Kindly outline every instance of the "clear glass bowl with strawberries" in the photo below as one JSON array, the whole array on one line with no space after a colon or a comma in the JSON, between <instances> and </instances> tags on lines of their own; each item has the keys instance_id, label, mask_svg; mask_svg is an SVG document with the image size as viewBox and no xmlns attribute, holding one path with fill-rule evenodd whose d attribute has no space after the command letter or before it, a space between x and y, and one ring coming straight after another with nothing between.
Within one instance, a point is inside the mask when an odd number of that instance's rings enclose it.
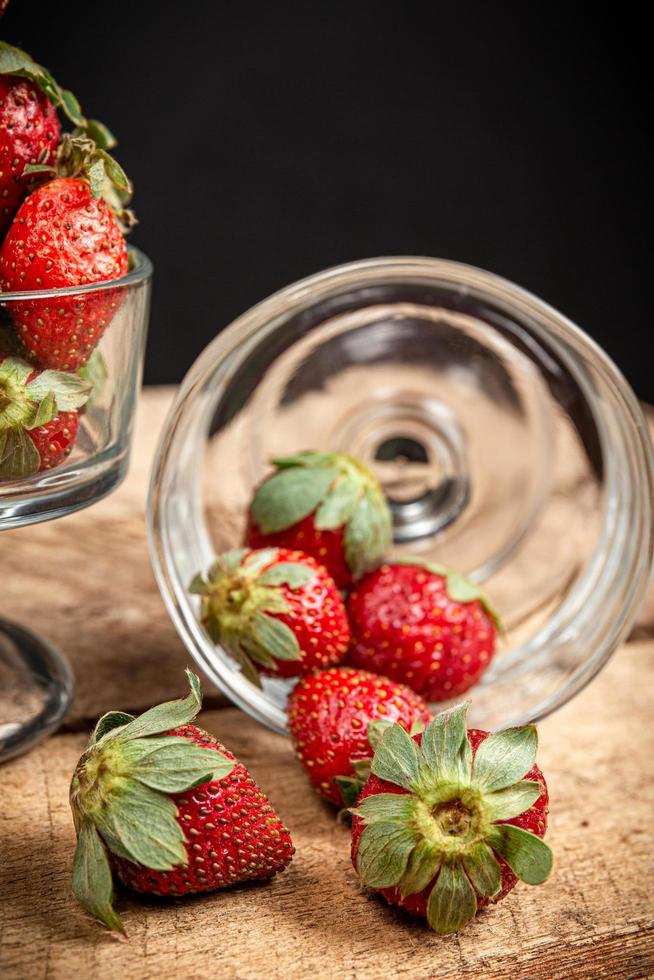
<instances>
[{"instance_id":1,"label":"clear glass bowl with strawberries","mask_svg":"<svg viewBox=\"0 0 654 980\"><path fill-rule=\"evenodd\" d=\"M359 262L315 275L268 298L221 332L193 366L181 388L153 472L149 509L153 562L162 592L185 645L202 669L231 699L275 730L287 730L286 703L295 681L271 665L260 637L244 632L243 623L262 600L260 575L287 595L294 590L274 549L300 549L330 569L334 586L351 592L345 609L353 640L344 662L388 677L446 705L468 690L471 724L487 729L536 720L565 703L592 678L627 634L644 594L652 566L653 456L639 404L616 368L586 335L551 307L509 282L472 267L434 259L392 258ZM231 551L232 573L247 580L245 590L216 576L216 556ZM272 549L267 565L249 556L243 548ZM298 635L289 608L272 615ZM226 617L225 599L240 606L236 619ZM292 642L280 656L296 659ZM251 680L252 653L259 676Z\"/></svg>"},{"instance_id":2,"label":"clear glass bowl with strawberries","mask_svg":"<svg viewBox=\"0 0 654 980\"><path fill-rule=\"evenodd\" d=\"M149 306L151 263L139 250L128 248L125 236L134 220L128 208L132 185L110 152L116 141L105 125L84 116L77 99L26 53L0 40L0 531L60 517L92 504L113 490L126 473L136 395L140 384ZM0 619L0 759L21 751L58 725L72 695L72 676L63 656L31 631Z\"/></svg>"},{"instance_id":3,"label":"clear glass bowl with strawberries","mask_svg":"<svg viewBox=\"0 0 654 980\"><path fill-rule=\"evenodd\" d=\"M62 516L99 499L116 488L126 473L136 395L139 390L149 309L151 264L145 255L130 248L132 270L103 284L41 290L3 291L0 295L0 500L0 525L3 529ZM97 333L97 343L78 355L77 340L85 329ZM47 338L51 350L43 350Z\"/></svg>"}]
</instances>

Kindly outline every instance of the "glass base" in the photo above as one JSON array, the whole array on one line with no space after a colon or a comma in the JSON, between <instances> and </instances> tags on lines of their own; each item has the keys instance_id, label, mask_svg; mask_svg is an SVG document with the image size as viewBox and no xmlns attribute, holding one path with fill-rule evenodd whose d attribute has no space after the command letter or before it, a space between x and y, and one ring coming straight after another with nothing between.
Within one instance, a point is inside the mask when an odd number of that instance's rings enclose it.
<instances>
[{"instance_id":1,"label":"glass base","mask_svg":"<svg viewBox=\"0 0 654 980\"><path fill-rule=\"evenodd\" d=\"M0 762L24 752L56 729L64 719L72 700L74 685L73 674L67 662L58 650L33 633L5 620L0 620Z\"/></svg>"}]
</instances>

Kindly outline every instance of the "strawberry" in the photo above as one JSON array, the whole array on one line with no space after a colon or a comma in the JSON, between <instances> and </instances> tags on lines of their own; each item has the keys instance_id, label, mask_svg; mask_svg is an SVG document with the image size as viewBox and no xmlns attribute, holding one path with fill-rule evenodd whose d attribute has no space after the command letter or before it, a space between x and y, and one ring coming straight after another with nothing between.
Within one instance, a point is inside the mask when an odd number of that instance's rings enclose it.
<instances>
[{"instance_id":1,"label":"strawberry","mask_svg":"<svg viewBox=\"0 0 654 980\"><path fill-rule=\"evenodd\" d=\"M12 186L0 190L7 197L7 219L36 179L49 181L29 194L15 216L0 252L0 285L4 291L42 290L102 283L124 276L129 265L123 234L134 218L125 208L132 188L122 169L107 151L116 144L113 136L100 121L85 119L74 95L58 85L49 72L20 50L0 41L0 91L9 93L0 107L0 124L6 116L6 128L1 127L0 166ZM102 290L54 299L32 299L6 304L28 353L40 366L73 371L84 365L121 303L122 290ZM60 108L76 128L59 140L56 108ZM35 104L45 121L38 126Z\"/></svg>"},{"instance_id":2,"label":"strawberry","mask_svg":"<svg viewBox=\"0 0 654 980\"><path fill-rule=\"evenodd\" d=\"M338 663L344 659L348 648L350 633L343 602L335 584L322 566L303 552L277 548L258 550L241 549L228 552L218 557L205 577L198 575L191 584L191 592L201 596L201 619L211 638L240 663L243 671L254 683L259 683L258 672L287 678Z\"/></svg>"},{"instance_id":3,"label":"strawberry","mask_svg":"<svg viewBox=\"0 0 654 980\"><path fill-rule=\"evenodd\" d=\"M72 137L81 163L81 145L86 146L89 140L97 142L101 154L116 143L109 131L99 121L86 119L75 96L68 90L61 88L47 69L36 63L26 52L0 40L0 237L5 231L22 199L34 186L34 181L57 166L62 147L58 147L60 128L57 112L59 108L75 128L72 135L64 138L65 150L69 153ZM110 166L103 158L102 166Z\"/></svg>"},{"instance_id":4,"label":"strawberry","mask_svg":"<svg viewBox=\"0 0 654 980\"><path fill-rule=\"evenodd\" d=\"M409 688L379 676L345 667L335 667L320 673L307 676L300 680L290 695L288 703L288 722L296 754L315 789L326 799L338 806L349 806L354 803L370 772L370 761L383 730L395 721L410 732L427 723L431 716L425 703Z\"/></svg>"},{"instance_id":5,"label":"strawberry","mask_svg":"<svg viewBox=\"0 0 654 980\"><path fill-rule=\"evenodd\" d=\"M353 457L336 453L303 452L293 456L272 460L278 471L264 481L255 493L250 508L245 543L254 548L274 546L301 550L311 555L327 569L339 588L347 590L355 579L378 565L391 544L392 520L389 508L378 480L365 466Z\"/></svg>"},{"instance_id":6,"label":"strawberry","mask_svg":"<svg viewBox=\"0 0 654 980\"><path fill-rule=\"evenodd\" d=\"M93 199L89 184L85 180L73 178L57 178L46 183L30 194L21 206L0 250L0 281L5 291L37 290L84 285L116 279L127 273L128 261L125 241L117 221L105 199ZM7 306L16 324L19 335L27 351L41 366L73 371L84 365L112 319L122 300L122 290L110 289L51 299L31 299L8 302Z\"/></svg>"},{"instance_id":7,"label":"strawberry","mask_svg":"<svg viewBox=\"0 0 654 980\"><path fill-rule=\"evenodd\" d=\"M37 85L27 79L0 74L0 237L4 234L23 198L35 185L35 175L24 174L26 165L49 164L54 162L55 151L60 135L60 127L55 108Z\"/></svg>"},{"instance_id":8,"label":"strawberry","mask_svg":"<svg viewBox=\"0 0 654 980\"><path fill-rule=\"evenodd\" d=\"M124 926L113 908L113 873L131 889L144 893L176 897L223 888L248 880L272 878L289 864L294 853L290 835L244 766L211 735L191 723L202 706L198 677L187 670L191 691L186 698L162 704L135 718L117 710L101 717L72 777L70 800L78 840L73 867L73 891L83 907L112 930L124 934Z\"/></svg>"},{"instance_id":9,"label":"strawberry","mask_svg":"<svg viewBox=\"0 0 654 980\"><path fill-rule=\"evenodd\" d=\"M58 465L69 455L76 438L78 426L78 409L86 403L93 386L85 379L53 370L39 371L21 358L0 353L0 479L14 480L23 478Z\"/></svg>"},{"instance_id":10,"label":"strawberry","mask_svg":"<svg viewBox=\"0 0 654 980\"><path fill-rule=\"evenodd\" d=\"M374 671L406 684L429 701L444 700L461 694L478 681L491 660L494 650L498 620L495 611L480 589L457 572L439 565L423 563L415 559L403 559L390 564L386 564L360 581L348 600L348 612L352 633L350 662L357 667Z\"/></svg>"},{"instance_id":11,"label":"strawberry","mask_svg":"<svg viewBox=\"0 0 654 980\"><path fill-rule=\"evenodd\" d=\"M372 773L353 811L352 836L352 860L363 885L382 894L386 901L427 919L429 926L441 935L456 932L481 909L504 898L519 880L538 885L547 879L552 865L552 853L542 839L547 828L548 792L544 777L535 763L537 736L534 726L510 729L496 734L466 728L467 703L437 715L422 733L411 738L400 725L393 725L383 733L371 763Z\"/></svg>"}]
</instances>

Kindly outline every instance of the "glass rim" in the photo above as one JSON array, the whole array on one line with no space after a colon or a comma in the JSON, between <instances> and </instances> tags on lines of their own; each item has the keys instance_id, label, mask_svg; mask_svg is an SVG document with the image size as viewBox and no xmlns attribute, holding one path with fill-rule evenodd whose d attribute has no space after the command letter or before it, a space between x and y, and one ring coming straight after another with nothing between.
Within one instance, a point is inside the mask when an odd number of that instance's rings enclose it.
<instances>
[{"instance_id":1,"label":"glass rim","mask_svg":"<svg viewBox=\"0 0 654 980\"><path fill-rule=\"evenodd\" d=\"M53 299L87 293L95 293L112 289L130 286L144 282L152 276L153 266L148 256L135 246L130 246L127 252L136 256L138 265L120 278L91 283L47 289L4 292L0 289L0 306L9 302L42 299Z\"/></svg>"}]
</instances>

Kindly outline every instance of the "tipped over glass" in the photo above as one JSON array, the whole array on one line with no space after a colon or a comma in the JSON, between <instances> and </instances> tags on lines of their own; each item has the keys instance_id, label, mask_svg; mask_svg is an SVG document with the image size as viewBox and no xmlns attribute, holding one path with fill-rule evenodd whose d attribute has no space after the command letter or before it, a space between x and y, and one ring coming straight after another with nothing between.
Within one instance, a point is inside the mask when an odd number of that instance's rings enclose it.
<instances>
[{"instance_id":1,"label":"tipped over glass","mask_svg":"<svg viewBox=\"0 0 654 980\"><path fill-rule=\"evenodd\" d=\"M492 664L472 691L471 724L490 729L540 719L572 698L598 671L627 634L646 591L652 569L654 462L643 414L625 379L595 343L561 314L517 286L487 272L456 263L424 258L386 258L359 262L323 272L284 289L243 315L213 341L188 373L169 418L154 467L149 504L152 557L160 588L183 642L200 667L234 702L275 730L286 731L285 703L290 683L265 677L260 690L242 675L237 664L210 640L200 623L197 600L187 589L196 572L209 566L215 554L241 544L252 491L270 471L270 459L308 449L353 453L378 474L392 509L394 524L393 556L411 556L455 567L483 586L502 616L504 632Z\"/></svg>"}]
</instances>

